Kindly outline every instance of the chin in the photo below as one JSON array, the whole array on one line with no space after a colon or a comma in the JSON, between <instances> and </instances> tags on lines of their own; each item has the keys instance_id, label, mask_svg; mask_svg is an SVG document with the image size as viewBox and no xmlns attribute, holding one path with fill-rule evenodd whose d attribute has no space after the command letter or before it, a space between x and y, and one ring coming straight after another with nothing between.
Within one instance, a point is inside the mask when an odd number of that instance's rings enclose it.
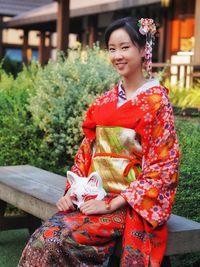
<instances>
[{"instance_id":1,"label":"chin","mask_svg":"<svg viewBox=\"0 0 200 267\"><path fill-rule=\"evenodd\" d=\"M116 70L120 76L124 76L124 77L128 76L128 75L127 71L123 70L116 69L118 70Z\"/></svg>"}]
</instances>

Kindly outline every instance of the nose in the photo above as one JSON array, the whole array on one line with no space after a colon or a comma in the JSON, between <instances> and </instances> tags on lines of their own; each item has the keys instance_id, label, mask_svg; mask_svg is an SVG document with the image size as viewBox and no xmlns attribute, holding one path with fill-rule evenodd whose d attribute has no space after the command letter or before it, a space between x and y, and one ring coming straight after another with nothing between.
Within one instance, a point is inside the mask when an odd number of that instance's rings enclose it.
<instances>
[{"instance_id":1,"label":"nose","mask_svg":"<svg viewBox=\"0 0 200 267\"><path fill-rule=\"evenodd\" d=\"M114 59L117 60L124 58L123 57L123 56L120 50L116 50L114 54Z\"/></svg>"}]
</instances>

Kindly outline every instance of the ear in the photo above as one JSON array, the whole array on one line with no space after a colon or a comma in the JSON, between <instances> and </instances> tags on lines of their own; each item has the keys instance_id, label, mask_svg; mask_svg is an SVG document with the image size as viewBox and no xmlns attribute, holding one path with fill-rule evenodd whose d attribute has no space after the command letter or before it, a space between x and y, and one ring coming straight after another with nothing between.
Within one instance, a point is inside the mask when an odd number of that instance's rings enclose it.
<instances>
[{"instance_id":1,"label":"ear","mask_svg":"<svg viewBox=\"0 0 200 267\"><path fill-rule=\"evenodd\" d=\"M74 173L70 171L67 171L67 180L69 181L70 185L77 183L76 182L77 175Z\"/></svg>"},{"instance_id":2,"label":"ear","mask_svg":"<svg viewBox=\"0 0 200 267\"><path fill-rule=\"evenodd\" d=\"M102 180L100 176L99 176L97 172L92 172L94 173L91 173L89 177L88 184L90 184L97 187L101 187L102 185Z\"/></svg>"},{"instance_id":3,"label":"ear","mask_svg":"<svg viewBox=\"0 0 200 267\"><path fill-rule=\"evenodd\" d=\"M145 54L145 47L144 47L140 49L140 54L141 58L144 58Z\"/></svg>"}]
</instances>

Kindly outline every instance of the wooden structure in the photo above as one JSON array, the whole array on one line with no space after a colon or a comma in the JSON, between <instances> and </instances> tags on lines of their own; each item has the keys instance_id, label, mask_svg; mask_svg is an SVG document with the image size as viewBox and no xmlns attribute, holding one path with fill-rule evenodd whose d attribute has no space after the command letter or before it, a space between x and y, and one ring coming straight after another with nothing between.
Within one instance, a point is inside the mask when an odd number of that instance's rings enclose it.
<instances>
[{"instance_id":1,"label":"wooden structure","mask_svg":"<svg viewBox=\"0 0 200 267\"><path fill-rule=\"evenodd\" d=\"M68 49L69 33L69 0L57 0L59 4L58 3L57 20L57 48L62 51L66 51Z\"/></svg>"},{"instance_id":2,"label":"wooden structure","mask_svg":"<svg viewBox=\"0 0 200 267\"><path fill-rule=\"evenodd\" d=\"M0 167L0 230L23 228L28 227L31 233L35 227L38 227L39 223L38 219L45 220L57 211L55 204L57 201L63 194L65 186L66 178L62 176L34 167L27 165L18 166ZM165 259L162 266L170 267L170 262L168 257L171 255L181 254L193 252L200 252L200 223L195 222L179 216L172 215L168 222L169 232L168 242L165 254ZM23 217L5 217L4 212L6 207L6 203L9 203L23 210L30 215ZM121 253L121 240L118 241L113 260L120 257ZM113 266L112 261L110 266Z\"/></svg>"},{"instance_id":3,"label":"wooden structure","mask_svg":"<svg viewBox=\"0 0 200 267\"><path fill-rule=\"evenodd\" d=\"M13 0L0 0L0 25L4 23L3 18L6 17L10 17L17 16L18 14L26 12L50 3L54 0L37 0L33 1L25 0L21 0L17 1ZM28 62L27 56L27 52L29 48L28 39L28 31L24 31L24 36L22 36L23 40L22 53L22 58L25 64ZM0 26L0 59L4 56L4 53L5 47L9 47L8 48L12 47L12 44L3 43L3 31Z\"/></svg>"},{"instance_id":4,"label":"wooden structure","mask_svg":"<svg viewBox=\"0 0 200 267\"><path fill-rule=\"evenodd\" d=\"M171 60L171 56L176 54L181 51L187 54L188 51L194 54L192 63L200 66L200 25L198 22L200 14L200 0L183 1L181 0L168 0L168 5L162 6L163 0L142 0L136 1L114 0L96 0L92 1L86 0L82 1L76 0L61 0L54 0L54 2L39 8L21 14L4 23L1 23L3 28L8 28L23 29L24 31L37 30L42 31L44 37L48 31L50 37L53 32L58 32L58 42L57 47L62 50L66 51L68 42L68 32L75 33L82 44L92 46L94 41L98 41L102 42L102 37L106 26L113 20L119 17L125 16L142 17L153 17L158 25L159 34L156 38L156 45L154 50L153 59L154 62L166 62L166 60ZM45 46L38 51L43 54L39 56L41 63L45 62L44 58L45 52Z\"/></svg>"},{"instance_id":5,"label":"wooden structure","mask_svg":"<svg viewBox=\"0 0 200 267\"><path fill-rule=\"evenodd\" d=\"M58 35L57 40L57 48L66 51L68 43L68 34L69 32L77 34L79 41L85 45L87 44L91 47L95 41L102 41L102 35L106 26L112 21L115 16L120 16L124 12L126 13L131 11L135 8L141 9L144 4L146 6L145 10L149 9L152 16L156 17L159 13L159 7L160 0L141 0L135 3L130 1L118 0L96 0L92 1L86 0L82 1L76 0L54 0L54 2L37 9L19 14L20 15L14 17L9 21L2 23L2 28L9 28L22 29L26 31L36 30L42 32L44 36L47 31L50 35L56 31ZM42 65L45 61L45 45L42 50L40 44L39 54L39 58ZM107 18L104 20L104 15ZM69 15L70 17L70 24L69 21ZM41 45L42 40L40 40Z\"/></svg>"},{"instance_id":6,"label":"wooden structure","mask_svg":"<svg viewBox=\"0 0 200 267\"><path fill-rule=\"evenodd\" d=\"M47 4L51 3L54 0L36 0L32 1L28 0L17 0L19 1L13 0L0 0L0 16L15 16L19 14L33 9L41 6Z\"/></svg>"},{"instance_id":7,"label":"wooden structure","mask_svg":"<svg viewBox=\"0 0 200 267\"><path fill-rule=\"evenodd\" d=\"M200 65L194 64L181 64L161 63L153 63L152 66L153 72L153 76L157 76L159 72L163 72L163 73L162 77L169 80L171 85L178 85L181 87L188 88L194 84L197 80L200 80L200 71L194 71L196 68L196 70L200 69Z\"/></svg>"},{"instance_id":8,"label":"wooden structure","mask_svg":"<svg viewBox=\"0 0 200 267\"><path fill-rule=\"evenodd\" d=\"M196 0L195 9L195 22L196 20L195 27L195 35L194 33L195 38L194 55L195 55L194 58L193 63L195 64L199 64L200 66L200 49L199 45L200 41L200 0Z\"/></svg>"}]
</instances>

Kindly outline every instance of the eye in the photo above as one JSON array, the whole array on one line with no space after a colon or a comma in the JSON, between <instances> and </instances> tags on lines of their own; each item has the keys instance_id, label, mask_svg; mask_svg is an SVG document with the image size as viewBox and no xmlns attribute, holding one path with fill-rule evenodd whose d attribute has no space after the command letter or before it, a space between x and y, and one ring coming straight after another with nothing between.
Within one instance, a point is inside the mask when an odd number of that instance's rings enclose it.
<instances>
[{"instance_id":1,"label":"eye","mask_svg":"<svg viewBox=\"0 0 200 267\"><path fill-rule=\"evenodd\" d=\"M115 50L116 49L111 47L107 50L111 53L113 53Z\"/></svg>"},{"instance_id":2,"label":"eye","mask_svg":"<svg viewBox=\"0 0 200 267\"><path fill-rule=\"evenodd\" d=\"M126 50L130 47L128 46L124 46L123 45L122 50Z\"/></svg>"}]
</instances>

